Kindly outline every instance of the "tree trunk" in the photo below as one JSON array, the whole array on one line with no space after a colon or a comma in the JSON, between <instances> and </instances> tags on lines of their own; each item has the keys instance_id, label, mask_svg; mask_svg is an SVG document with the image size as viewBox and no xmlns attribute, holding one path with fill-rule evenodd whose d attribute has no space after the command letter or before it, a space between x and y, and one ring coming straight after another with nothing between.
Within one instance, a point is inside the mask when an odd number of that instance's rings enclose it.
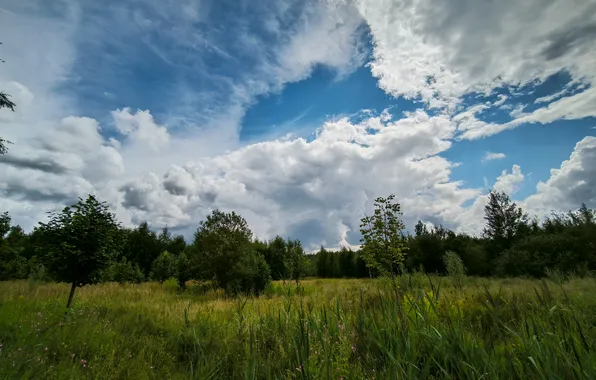
<instances>
[{"instance_id":1,"label":"tree trunk","mask_svg":"<svg viewBox=\"0 0 596 380\"><path fill-rule=\"evenodd\" d=\"M66 308L70 308L72 303L72 302L76 287L76 283L74 281L71 286L71 288L68 300L66 307Z\"/></svg>"}]
</instances>

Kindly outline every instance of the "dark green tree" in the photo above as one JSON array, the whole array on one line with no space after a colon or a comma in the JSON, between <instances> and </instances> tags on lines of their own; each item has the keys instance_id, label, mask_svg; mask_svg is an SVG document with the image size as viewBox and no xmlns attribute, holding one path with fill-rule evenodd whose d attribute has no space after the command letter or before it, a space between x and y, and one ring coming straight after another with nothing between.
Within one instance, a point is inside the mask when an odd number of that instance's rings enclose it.
<instances>
[{"instance_id":1,"label":"dark green tree","mask_svg":"<svg viewBox=\"0 0 596 380\"><path fill-rule=\"evenodd\" d=\"M116 238L119 226L114 214L110 212L107 205L103 202L99 202L93 195L89 195L86 200L80 199L77 204L65 208L60 212L51 212L49 223L40 223L42 249L45 251L44 261L48 269L57 280L71 283L71 288L67 303L67 309L71 306L76 287L94 283L99 281L101 271L110 264L111 260L115 257L118 244Z\"/></svg>"},{"instance_id":2,"label":"dark green tree","mask_svg":"<svg viewBox=\"0 0 596 380\"><path fill-rule=\"evenodd\" d=\"M260 291L261 286L256 286L258 277L268 278L269 269L264 258L255 251L252 240L252 234L245 219L234 212L228 213L215 209L205 220L201 222L195 236L191 251L193 256L190 260L196 263L190 267L198 268L199 274L205 280L214 280L219 287L233 293L242 292ZM260 273L259 270L264 270L263 262L267 267L267 273Z\"/></svg>"},{"instance_id":3,"label":"dark green tree","mask_svg":"<svg viewBox=\"0 0 596 380\"><path fill-rule=\"evenodd\" d=\"M306 275L308 262L307 262L304 251L299 240L288 240L286 243L287 248L286 253L286 263L287 273L286 278L295 281L297 285L301 279Z\"/></svg>"},{"instance_id":4,"label":"dark green tree","mask_svg":"<svg viewBox=\"0 0 596 380\"><path fill-rule=\"evenodd\" d=\"M492 190L488 196L488 202L484 209L485 213L486 226L483 232L485 237L491 242L491 254L494 259L501 251L510 248L515 241L520 237L522 230L527 230L528 217L521 208L516 205L505 192Z\"/></svg>"}]
</instances>

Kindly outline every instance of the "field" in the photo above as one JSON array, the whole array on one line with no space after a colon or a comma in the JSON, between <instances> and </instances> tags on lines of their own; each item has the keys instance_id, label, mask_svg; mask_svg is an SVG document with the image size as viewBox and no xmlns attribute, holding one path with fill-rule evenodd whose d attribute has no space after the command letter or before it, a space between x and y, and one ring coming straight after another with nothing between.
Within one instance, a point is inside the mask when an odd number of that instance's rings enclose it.
<instances>
[{"instance_id":1,"label":"field","mask_svg":"<svg viewBox=\"0 0 596 380\"><path fill-rule=\"evenodd\" d=\"M596 378L596 280L592 278L573 278L562 284L551 281L468 278L457 285L451 278L418 275L399 277L395 285L387 279L357 280L310 279L302 281L300 287L275 281L260 298L227 298L217 291L179 290L174 283L145 283L140 285L108 283L77 289L73 310L66 313L64 308L69 288L67 284L41 284L25 281L0 283L0 379L384 379L592 379Z\"/></svg>"}]
</instances>

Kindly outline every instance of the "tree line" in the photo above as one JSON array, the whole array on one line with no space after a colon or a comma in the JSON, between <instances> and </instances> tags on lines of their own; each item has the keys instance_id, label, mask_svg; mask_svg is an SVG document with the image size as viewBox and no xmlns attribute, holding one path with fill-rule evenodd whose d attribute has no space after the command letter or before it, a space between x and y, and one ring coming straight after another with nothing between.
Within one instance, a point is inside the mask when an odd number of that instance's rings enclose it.
<instances>
[{"instance_id":1,"label":"tree line","mask_svg":"<svg viewBox=\"0 0 596 380\"><path fill-rule=\"evenodd\" d=\"M401 218L401 207L392 196L376 199L373 215L361 218L362 246L357 250L343 248L337 251L321 248L316 254L307 255L298 240L285 239L279 236L267 241L255 239L246 221L238 213L215 210L200 222L191 242L187 242L182 235L173 235L167 227L156 232L145 222L134 228L123 228L105 204L91 195L59 212L51 212L47 223L40 223L28 234L19 225L12 225L9 213L0 214L0 280L25 279L67 282L71 284L70 305L76 288L88 284L111 281L123 283L175 279L183 289L191 279L223 289L229 294L262 292L271 280L299 281L305 277L338 278L360 278L395 275L417 271L447 275L454 259L466 274L474 276L519 276L542 277L553 271L565 274L587 275L596 271L596 213L584 204L576 211L553 215L541 222L530 217L503 192L491 191L485 210L486 225L482 236L472 236L452 231L441 226L428 227L421 222L416 223L413 235L407 232Z\"/></svg>"}]
</instances>

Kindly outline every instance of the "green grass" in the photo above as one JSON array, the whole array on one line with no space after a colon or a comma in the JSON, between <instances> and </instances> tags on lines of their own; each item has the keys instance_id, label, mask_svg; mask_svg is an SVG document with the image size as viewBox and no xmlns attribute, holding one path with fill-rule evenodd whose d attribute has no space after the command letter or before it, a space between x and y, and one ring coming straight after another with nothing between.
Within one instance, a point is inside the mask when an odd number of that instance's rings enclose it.
<instances>
[{"instance_id":1,"label":"green grass","mask_svg":"<svg viewBox=\"0 0 596 380\"><path fill-rule=\"evenodd\" d=\"M65 314L64 307L69 289L67 284L35 284L24 281L0 283L0 379L364 379L596 379L596 280L575 278L561 285L552 282L515 279L494 280L466 278L462 286L456 286L450 278L415 276L398 278L399 288L384 280L305 280L298 289L292 284L273 283L260 298L226 298L221 292L211 291L200 294L182 293L170 284L161 285L152 283L133 285L104 284L76 289L74 310Z\"/></svg>"}]
</instances>

